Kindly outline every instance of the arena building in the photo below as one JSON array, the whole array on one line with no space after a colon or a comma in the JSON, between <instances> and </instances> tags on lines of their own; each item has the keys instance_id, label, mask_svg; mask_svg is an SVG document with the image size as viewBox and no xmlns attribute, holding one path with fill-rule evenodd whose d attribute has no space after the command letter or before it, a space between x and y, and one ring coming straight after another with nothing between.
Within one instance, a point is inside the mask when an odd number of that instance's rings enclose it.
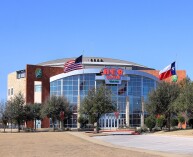
<instances>
[{"instance_id":1,"label":"arena building","mask_svg":"<svg viewBox=\"0 0 193 157\"><path fill-rule=\"evenodd\" d=\"M97 57L84 57L80 59L82 67L72 71L70 70L65 71L66 66L69 61L74 61L78 58L67 58L44 62L36 65L26 65L26 69L19 70L8 75L8 99L9 99L20 91L24 94L27 103L43 103L50 95L65 96L73 107L73 116L66 122L66 127L74 128L81 127L77 121L79 114L77 111L80 106L80 102L88 93L89 89L94 88L104 83L113 93L112 99L116 101L118 113L109 113L102 116L99 121L100 127L105 129L121 127L122 126L127 126L134 127L144 125L144 118L146 114L144 111L144 102L148 99L148 94L151 90L155 89L159 80L159 71L142 65L127 61L117 59ZM47 117L43 120L37 122L38 126L44 128L52 127L52 122ZM177 70L178 82L186 77L186 70ZM171 81L171 77L165 80L167 81Z\"/></svg>"}]
</instances>

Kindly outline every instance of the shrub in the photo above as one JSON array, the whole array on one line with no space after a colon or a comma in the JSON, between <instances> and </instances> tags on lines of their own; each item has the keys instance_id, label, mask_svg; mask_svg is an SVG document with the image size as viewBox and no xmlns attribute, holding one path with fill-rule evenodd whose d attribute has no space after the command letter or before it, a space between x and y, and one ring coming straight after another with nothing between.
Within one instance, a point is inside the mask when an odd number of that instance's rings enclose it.
<instances>
[{"instance_id":1,"label":"shrub","mask_svg":"<svg viewBox=\"0 0 193 157\"><path fill-rule=\"evenodd\" d=\"M193 119L189 119L188 123L190 127L191 126L193 130Z\"/></svg>"},{"instance_id":2,"label":"shrub","mask_svg":"<svg viewBox=\"0 0 193 157\"><path fill-rule=\"evenodd\" d=\"M154 131L161 131L161 128L157 126L156 126L151 130Z\"/></svg>"},{"instance_id":3,"label":"shrub","mask_svg":"<svg viewBox=\"0 0 193 157\"><path fill-rule=\"evenodd\" d=\"M157 127L160 127L161 129L161 131L164 124L165 118L162 114L160 117L156 118L156 123Z\"/></svg>"},{"instance_id":4,"label":"shrub","mask_svg":"<svg viewBox=\"0 0 193 157\"><path fill-rule=\"evenodd\" d=\"M142 131L141 127L136 127L135 130L136 133L137 131L140 135L142 132Z\"/></svg>"},{"instance_id":5,"label":"shrub","mask_svg":"<svg viewBox=\"0 0 193 157\"><path fill-rule=\"evenodd\" d=\"M86 128L94 128L94 125L92 124L86 124Z\"/></svg>"},{"instance_id":6,"label":"shrub","mask_svg":"<svg viewBox=\"0 0 193 157\"><path fill-rule=\"evenodd\" d=\"M147 127L145 126L141 127L136 127L135 131L141 134L143 132L148 132L149 131Z\"/></svg>"},{"instance_id":7,"label":"shrub","mask_svg":"<svg viewBox=\"0 0 193 157\"><path fill-rule=\"evenodd\" d=\"M173 127L178 125L178 119L174 118L172 118L171 121L171 126Z\"/></svg>"},{"instance_id":8,"label":"shrub","mask_svg":"<svg viewBox=\"0 0 193 157\"><path fill-rule=\"evenodd\" d=\"M146 125L150 130L151 132L153 127L154 128L156 124L156 120L154 116L150 115L152 116L150 116L145 119L145 123Z\"/></svg>"},{"instance_id":9,"label":"shrub","mask_svg":"<svg viewBox=\"0 0 193 157\"><path fill-rule=\"evenodd\" d=\"M81 126L79 127L84 128L86 127L86 124L88 124L88 118L83 116L81 116L78 118L78 122L79 122Z\"/></svg>"},{"instance_id":10,"label":"shrub","mask_svg":"<svg viewBox=\"0 0 193 157\"><path fill-rule=\"evenodd\" d=\"M185 118L181 115L178 116L178 121L180 124L180 129L182 129L182 125L185 121Z\"/></svg>"},{"instance_id":11,"label":"shrub","mask_svg":"<svg viewBox=\"0 0 193 157\"><path fill-rule=\"evenodd\" d=\"M141 127L143 133L144 132L148 132L149 130L145 125Z\"/></svg>"},{"instance_id":12,"label":"shrub","mask_svg":"<svg viewBox=\"0 0 193 157\"><path fill-rule=\"evenodd\" d=\"M184 123L185 122L185 118L183 116L179 115L178 118L178 122L180 123Z\"/></svg>"}]
</instances>

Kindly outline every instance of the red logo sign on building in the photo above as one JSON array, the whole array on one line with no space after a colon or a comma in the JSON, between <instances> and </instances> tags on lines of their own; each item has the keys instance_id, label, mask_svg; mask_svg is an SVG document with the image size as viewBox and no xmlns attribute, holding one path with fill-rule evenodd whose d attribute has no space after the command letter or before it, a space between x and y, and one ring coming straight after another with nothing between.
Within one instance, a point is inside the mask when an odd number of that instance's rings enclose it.
<instances>
[{"instance_id":1,"label":"red logo sign on building","mask_svg":"<svg viewBox=\"0 0 193 157\"><path fill-rule=\"evenodd\" d=\"M106 84L120 84L121 82L121 81L123 74L124 70L120 68L104 68L102 71L102 75L106 76L105 77L105 80Z\"/></svg>"}]
</instances>

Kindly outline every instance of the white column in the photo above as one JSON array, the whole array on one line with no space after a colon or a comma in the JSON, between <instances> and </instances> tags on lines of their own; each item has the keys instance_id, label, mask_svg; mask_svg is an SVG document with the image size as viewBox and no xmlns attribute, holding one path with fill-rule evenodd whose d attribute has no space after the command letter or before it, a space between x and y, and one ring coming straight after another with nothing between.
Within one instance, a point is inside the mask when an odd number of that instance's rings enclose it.
<instances>
[{"instance_id":1,"label":"white column","mask_svg":"<svg viewBox=\"0 0 193 157\"><path fill-rule=\"evenodd\" d=\"M77 128L80 128L80 122L79 124L78 120L80 116L79 110L80 108L80 77L78 77L78 90L77 103Z\"/></svg>"},{"instance_id":2,"label":"white column","mask_svg":"<svg viewBox=\"0 0 193 157\"><path fill-rule=\"evenodd\" d=\"M144 97L142 95L141 100L141 127L145 126L144 125Z\"/></svg>"},{"instance_id":3,"label":"white column","mask_svg":"<svg viewBox=\"0 0 193 157\"><path fill-rule=\"evenodd\" d=\"M126 96L126 125L128 128L130 124L129 120L130 122L129 115L129 105L130 107L129 100L129 96Z\"/></svg>"}]
</instances>

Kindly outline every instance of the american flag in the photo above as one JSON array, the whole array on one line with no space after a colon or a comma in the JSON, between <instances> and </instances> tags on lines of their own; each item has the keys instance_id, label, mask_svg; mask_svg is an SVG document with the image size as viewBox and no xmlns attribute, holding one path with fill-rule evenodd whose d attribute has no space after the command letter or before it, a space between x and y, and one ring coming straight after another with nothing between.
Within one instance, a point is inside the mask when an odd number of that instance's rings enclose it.
<instances>
[{"instance_id":1,"label":"american flag","mask_svg":"<svg viewBox=\"0 0 193 157\"><path fill-rule=\"evenodd\" d=\"M75 59L76 60L71 60L67 61L64 65L64 73L65 73L75 70L83 69L82 60L82 54L81 56Z\"/></svg>"}]
</instances>

